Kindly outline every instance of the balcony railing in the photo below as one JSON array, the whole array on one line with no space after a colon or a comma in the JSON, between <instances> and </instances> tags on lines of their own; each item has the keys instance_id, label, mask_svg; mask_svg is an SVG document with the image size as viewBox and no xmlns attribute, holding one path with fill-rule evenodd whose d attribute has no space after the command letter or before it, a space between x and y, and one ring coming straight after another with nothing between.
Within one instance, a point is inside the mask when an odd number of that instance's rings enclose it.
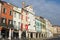
<instances>
[{"instance_id":1,"label":"balcony railing","mask_svg":"<svg viewBox=\"0 0 60 40\"><path fill-rule=\"evenodd\" d=\"M5 24L7 23L0 23L0 26L4 26L3 27L8 25Z\"/></svg>"},{"instance_id":2,"label":"balcony railing","mask_svg":"<svg viewBox=\"0 0 60 40\"><path fill-rule=\"evenodd\" d=\"M8 24L8 26L7 24L8 28L12 28L13 30L13 24Z\"/></svg>"}]
</instances>

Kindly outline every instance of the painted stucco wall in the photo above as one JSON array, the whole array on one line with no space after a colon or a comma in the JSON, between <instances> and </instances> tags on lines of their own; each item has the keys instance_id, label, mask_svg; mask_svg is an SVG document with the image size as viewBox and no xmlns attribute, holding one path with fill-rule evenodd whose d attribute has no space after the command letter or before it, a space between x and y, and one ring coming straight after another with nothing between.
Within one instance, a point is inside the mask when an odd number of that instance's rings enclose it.
<instances>
[{"instance_id":1,"label":"painted stucco wall","mask_svg":"<svg viewBox=\"0 0 60 40\"><path fill-rule=\"evenodd\" d=\"M41 28L42 30L41 26L42 28L40 20L36 19L35 18L36 30L37 32L41 32Z\"/></svg>"},{"instance_id":2,"label":"painted stucco wall","mask_svg":"<svg viewBox=\"0 0 60 40\"><path fill-rule=\"evenodd\" d=\"M25 8L28 12L28 24L30 24L28 27L28 31L32 32L36 32L35 27L35 12L33 10L32 6L30 4L29 6Z\"/></svg>"},{"instance_id":3,"label":"painted stucco wall","mask_svg":"<svg viewBox=\"0 0 60 40\"><path fill-rule=\"evenodd\" d=\"M29 25L28 29L33 31L34 29L35 31L35 26L34 28L35 22L35 16L33 14L29 13L28 16L29 19L28 20L30 25Z\"/></svg>"},{"instance_id":4,"label":"painted stucco wall","mask_svg":"<svg viewBox=\"0 0 60 40\"><path fill-rule=\"evenodd\" d=\"M21 25L21 12L20 14L21 10L22 9L15 7L12 9L14 10L13 15L13 24L14 26L15 24L14 28L19 30ZM14 22L15 20L16 21L16 25ZM20 21L20 25L18 24ZM19 19L19 17L20 17L20 18Z\"/></svg>"}]
</instances>

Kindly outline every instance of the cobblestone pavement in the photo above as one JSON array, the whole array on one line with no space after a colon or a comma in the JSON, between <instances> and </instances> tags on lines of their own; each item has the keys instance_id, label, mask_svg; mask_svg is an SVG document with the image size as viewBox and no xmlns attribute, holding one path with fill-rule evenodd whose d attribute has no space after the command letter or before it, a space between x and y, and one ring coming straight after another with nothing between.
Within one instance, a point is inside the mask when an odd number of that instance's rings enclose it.
<instances>
[{"instance_id":1,"label":"cobblestone pavement","mask_svg":"<svg viewBox=\"0 0 60 40\"><path fill-rule=\"evenodd\" d=\"M55 38L44 39L45 40L60 40L60 37L53 37Z\"/></svg>"},{"instance_id":2,"label":"cobblestone pavement","mask_svg":"<svg viewBox=\"0 0 60 40\"><path fill-rule=\"evenodd\" d=\"M60 37L54 37L56 38L44 39L43 40L60 40ZM22 38L23 39L15 38L10 39L13 40L28 40L28 39ZM0 38L0 40L10 40L7 38ZM29 39L30 40L41 40L43 39Z\"/></svg>"}]
</instances>

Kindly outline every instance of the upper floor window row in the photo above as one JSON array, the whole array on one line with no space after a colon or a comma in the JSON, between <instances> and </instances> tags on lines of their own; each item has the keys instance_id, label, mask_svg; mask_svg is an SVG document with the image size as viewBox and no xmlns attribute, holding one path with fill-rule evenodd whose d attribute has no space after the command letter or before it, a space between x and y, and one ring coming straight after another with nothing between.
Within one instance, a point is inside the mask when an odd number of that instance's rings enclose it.
<instances>
[{"instance_id":1,"label":"upper floor window row","mask_svg":"<svg viewBox=\"0 0 60 40\"><path fill-rule=\"evenodd\" d=\"M3 8L3 13L5 14L7 12L6 8ZM13 14L11 9L9 13L11 16Z\"/></svg>"},{"instance_id":2,"label":"upper floor window row","mask_svg":"<svg viewBox=\"0 0 60 40\"><path fill-rule=\"evenodd\" d=\"M18 17L20 19L21 18L21 14L17 12L14 12L14 16L13 14L14 18Z\"/></svg>"}]
</instances>

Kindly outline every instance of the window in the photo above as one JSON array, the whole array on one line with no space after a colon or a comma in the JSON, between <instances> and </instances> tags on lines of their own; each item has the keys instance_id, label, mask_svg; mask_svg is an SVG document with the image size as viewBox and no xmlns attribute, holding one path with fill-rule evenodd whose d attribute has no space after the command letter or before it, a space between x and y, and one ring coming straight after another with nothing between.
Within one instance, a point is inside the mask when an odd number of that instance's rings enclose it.
<instances>
[{"instance_id":1,"label":"window","mask_svg":"<svg viewBox=\"0 0 60 40\"><path fill-rule=\"evenodd\" d=\"M8 20L10 21L7 23L12 24L12 20Z\"/></svg>"},{"instance_id":2,"label":"window","mask_svg":"<svg viewBox=\"0 0 60 40\"><path fill-rule=\"evenodd\" d=\"M12 15L12 11L10 11L10 15Z\"/></svg>"},{"instance_id":3,"label":"window","mask_svg":"<svg viewBox=\"0 0 60 40\"><path fill-rule=\"evenodd\" d=\"M20 22L18 22L18 29L20 29Z\"/></svg>"},{"instance_id":4,"label":"window","mask_svg":"<svg viewBox=\"0 0 60 40\"><path fill-rule=\"evenodd\" d=\"M1 23L6 23L6 19L4 18L3 17Z\"/></svg>"},{"instance_id":5,"label":"window","mask_svg":"<svg viewBox=\"0 0 60 40\"><path fill-rule=\"evenodd\" d=\"M16 21L14 21L14 25L16 25Z\"/></svg>"},{"instance_id":6,"label":"window","mask_svg":"<svg viewBox=\"0 0 60 40\"><path fill-rule=\"evenodd\" d=\"M6 8L4 8L3 11L3 13L6 13Z\"/></svg>"},{"instance_id":7,"label":"window","mask_svg":"<svg viewBox=\"0 0 60 40\"><path fill-rule=\"evenodd\" d=\"M20 13L19 15L19 20L20 18Z\"/></svg>"},{"instance_id":8,"label":"window","mask_svg":"<svg viewBox=\"0 0 60 40\"><path fill-rule=\"evenodd\" d=\"M18 22L18 26L20 26L20 22Z\"/></svg>"},{"instance_id":9,"label":"window","mask_svg":"<svg viewBox=\"0 0 60 40\"><path fill-rule=\"evenodd\" d=\"M40 26L39 22L35 22L37 26Z\"/></svg>"},{"instance_id":10,"label":"window","mask_svg":"<svg viewBox=\"0 0 60 40\"><path fill-rule=\"evenodd\" d=\"M14 17L16 17L16 11L14 14Z\"/></svg>"},{"instance_id":11,"label":"window","mask_svg":"<svg viewBox=\"0 0 60 40\"><path fill-rule=\"evenodd\" d=\"M14 29L17 29L16 22L15 20L14 22L13 26L14 24Z\"/></svg>"}]
</instances>

